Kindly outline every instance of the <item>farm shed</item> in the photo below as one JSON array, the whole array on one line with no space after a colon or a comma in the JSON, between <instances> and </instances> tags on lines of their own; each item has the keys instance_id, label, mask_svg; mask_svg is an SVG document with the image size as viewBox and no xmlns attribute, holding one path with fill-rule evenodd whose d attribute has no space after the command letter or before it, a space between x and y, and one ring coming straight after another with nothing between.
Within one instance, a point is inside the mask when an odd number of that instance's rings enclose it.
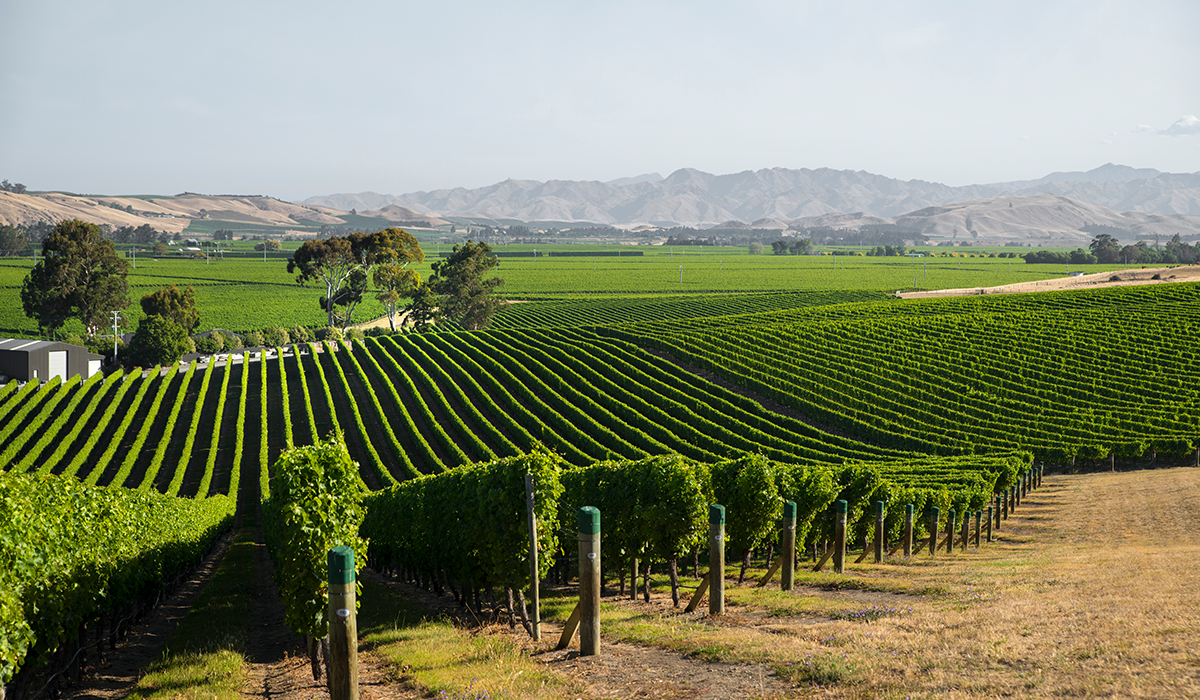
<instances>
[{"instance_id":1,"label":"farm shed","mask_svg":"<svg viewBox=\"0 0 1200 700\"><path fill-rule=\"evenodd\" d=\"M47 381L54 376L60 376L65 380L77 374L86 379L100 371L103 356L90 352L83 347L55 341L2 338L0 342L0 375L23 381Z\"/></svg>"}]
</instances>

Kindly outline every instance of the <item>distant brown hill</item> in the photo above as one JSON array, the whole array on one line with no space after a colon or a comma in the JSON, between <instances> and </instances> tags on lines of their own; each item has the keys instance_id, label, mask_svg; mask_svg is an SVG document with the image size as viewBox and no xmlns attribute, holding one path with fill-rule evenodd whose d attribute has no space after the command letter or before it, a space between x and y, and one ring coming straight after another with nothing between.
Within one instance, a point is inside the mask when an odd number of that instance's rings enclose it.
<instances>
[{"instance_id":1,"label":"distant brown hill","mask_svg":"<svg viewBox=\"0 0 1200 700\"><path fill-rule=\"evenodd\" d=\"M399 205L391 204L377 210L369 211L358 211L360 216L382 219L399 223L420 221L426 222L433 227L450 224L450 222L429 214L423 214Z\"/></svg>"},{"instance_id":2,"label":"distant brown hill","mask_svg":"<svg viewBox=\"0 0 1200 700\"><path fill-rule=\"evenodd\" d=\"M346 222L336 216L342 212L318 206L296 204L261 196L214 196L189 194L173 197L131 197L85 196L55 193L18 194L0 191L0 223L12 225L36 223L42 221L54 223L74 218L98 224L108 224L114 227L150 225L156 230L177 233L185 231L194 219L209 219L280 227L286 230L291 226L311 228L313 224L341 225Z\"/></svg>"}]
</instances>

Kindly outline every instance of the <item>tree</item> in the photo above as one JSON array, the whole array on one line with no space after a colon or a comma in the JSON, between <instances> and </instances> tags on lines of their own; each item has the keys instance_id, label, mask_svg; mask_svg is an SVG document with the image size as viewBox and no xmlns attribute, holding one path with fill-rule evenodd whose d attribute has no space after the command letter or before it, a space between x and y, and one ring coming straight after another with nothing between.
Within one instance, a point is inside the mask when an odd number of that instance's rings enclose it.
<instances>
[{"instance_id":1,"label":"tree","mask_svg":"<svg viewBox=\"0 0 1200 700\"><path fill-rule=\"evenodd\" d=\"M373 281L379 292L376 298L384 304L392 332L396 331L396 314L399 303L402 299L411 297L421 283L419 274L415 270L407 269L411 263L424 261L424 254L415 238L408 232L398 228L389 228L379 234L379 251L380 262L373 273Z\"/></svg>"},{"instance_id":2,"label":"tree","mask_svg":"<svg viewBox=\"0 0 1200 700\"><path fill-rule=\"evenodd\" d=\"M1069 254L1069 263L1074 265L1091 264L1095 264L1097 261L1097 256L1080 248L1078 248Z\"/></svg>"},{"instance_id":3,"label":"tree","mask_svg":"<svg viewBox=\"0 0 1200 700\"><path fill-rule=\"evenodd\" d=\"M12 226L4 224L0 224L0 255L17 255L23 252L27 246L25 237L21 231Z\"/></svg>"},{"instance_id":4,"label":"tree","mask_svg":"<svg viewBox=\"0 0 1200 700\"><path fill-rule=\"evenodd\" d=\"M156 315L173 320L190 335L199 325L200 317L195 301L195 292L192 286L181 289L172 285L141 297L140 304L146 316Z\"/></svg>"},{"instance_id":5,"label":"tree","mask_svg":"<svg viewBox=\"0 0 1200 700\"><path fill-rule=\"evenodd\" d=\"M442 315L456 321L468 330L478 330L486 327L495 313L507 306L507 301L494 293L505 282L499 277L485 277L499 262L497 256L489 256L493 249L485 242L475 243L469 240L464 244L455 245L450 255L446 258L433 264L429 286L438 298L438 307Z\"/></svg>"},{"instance_id":6,"label":"tree","mask_svg":"<svg viewBox=\"0 0 1200 700\"><path fill-rule=\"evenodd\" d=\"M169 250L166 244L161 242L159 242L154 245L152 250L155 257L165 257L169 254Z\"/></svg>"},{"instance_id":7,"label":"tree","mask_svg":"<svg viewBox=\"0 0 1200 700\"><path fill-rule=\"evenodd\" d=\"M808 255L811 249L812 241L809 239L795 239L788 247L789 252L794 255Z\"/></svg>"},{"instance_id":8,"label":"tree","mask_svg":"<svg viewBox=\"0 0 1200 700\"><path fill-rule=\"evenodd\" d=\"M1106 264L1120 262L1121 254L1121 247L1118 240L1114 236L1104 233L1095 237L1089 245L1091 252L1099 262Z\"/></svg>"},{"instance_id":9,"label":"tree","mask_svg":"<svg viewBox=\"0 0 1200 700\"><path fill-rule=\"evenodd\" d=\"M306 241L289 259L287 269L289 273L297 273L296 281L302 285L318 279L326 285L326 292L319 303L327 311L328 325L333 326L336 320L343 320L343 327L348 326L354 307L366 290L370 274L377 264L401 264L424 259L419 244L411 234L399 228L391 228L369 235L358 232L347 235ZM335 319L335 308L345 306L348 312L340 319Z\"/></svg>"},{"instance_id":10,"label":"tree","mask_svg":"<svg viewBox=\"0 0 1200 700\"><path fill-rule=\"evenodd\" d=\"M134 229L131 233L131 237L134 243L144 245L151 244L158 240L158 232L146 223Z\"/></svg>"},{"instance_id":11,"label":"tree","mask_svg":"<svg viewBox=\"0 0 1200 700\"><path fill-rule=\"evenodd\" d=\"M150 315L141 320L125 358L133 364L142 367L150 367L169 364L179 359L188 349L188 335L182 327L171 319L156 315Z\"/></svg>"},{"instance_id":12,"label":"tree","mask_svg":"<svg viewBox=\"0 0 1200 700\"><path fill-rule=\"evenodd\" d=\"M412 294L412 300L406 308L405 325L418 332L423 332L432 328L439 315L438 300L430 285L422 282L417 285Z\"/></svg>"},{"instance_id":13,"label":"tree","mask_svg":"<svg viewBox=\"0 0 1200 700\"><path fill-rule=\"evenodd\" d=\"M349 326L353 313L357 306L362 300L368 285L368 277L362 268L352 270L344 285L332 298L324 297L320 299L321 308L332 313L333 320L338 321L340 327L344 329ZM339 313L339 308L343 310Z\"/></svg>"},{"instance_id":14,"label":"tree","mask_svg":"<svg viewBox=\"0 0 1200 700\"><path fill-rule=\"evenodd\" d=\"M127 261L117 256L113 242L100 237L99 226L75 219L61 222L43 243L41 259L25 279L21 293L23 308L27 316L36 320L44 333L57 330L70 318L79 318L91 336L106 325L110 312L128 307Z\"/></svg>"},{"instance_id":15,"label":"tree","mask_svg":"<svg viewBox=\"0 0 1200 700\"><path fill-rule=\"evenodd\" d=\"M276 240L267 240L262 243L256 244L253 249L258 252L268 251L269 252L273 252L281 250L282 246L280 242Z\"/></svg>"}]
</instances>

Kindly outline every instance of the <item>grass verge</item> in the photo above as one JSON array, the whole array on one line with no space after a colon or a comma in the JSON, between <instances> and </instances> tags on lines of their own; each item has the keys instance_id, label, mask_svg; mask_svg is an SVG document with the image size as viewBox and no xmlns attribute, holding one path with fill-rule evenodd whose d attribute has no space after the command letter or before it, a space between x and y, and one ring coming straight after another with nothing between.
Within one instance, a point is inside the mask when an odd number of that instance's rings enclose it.
<instances>
[{"instance_id":1,"label":"grass verge","mask_svg":"<svg viewBox=\"0 0 1200 700\"><path fill-rule=\"evenodd\" d=\"M532 657L505 625L467 631L446 618L429 619L420 607L374 579L363 579L363 603L359 618L360 652L370 654L382 662L394 678L402 679L419 692L445 700L465 700L509 698L536 699L565 697L579 689Z\"/></svg>"},{"instance_id":2,"label":"grass verge","mask_svg":"<svg viewBox=\"0 0 1200 700\"><path fill-rule=\"evenodd\" d=\"M236 700L247 676L245 650L247 635L246 624L254 615L254 579L246 573L254 571L254 537L256 522L248 522L240 528L219 567L190 610L172 634L161 659L152 663L128 697L137 700L200 700Z\"/></svg>"}]
</instances>

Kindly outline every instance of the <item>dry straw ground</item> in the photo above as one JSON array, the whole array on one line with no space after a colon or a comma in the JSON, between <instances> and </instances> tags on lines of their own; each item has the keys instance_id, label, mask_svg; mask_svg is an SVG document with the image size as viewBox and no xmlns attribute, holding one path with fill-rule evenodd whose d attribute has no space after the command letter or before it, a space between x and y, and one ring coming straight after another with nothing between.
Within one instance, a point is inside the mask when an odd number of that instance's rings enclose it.
<instances>
[{"instance_id":1,"label":"dry straw ground","mask_svg":"<svg viewBox=\"0 0 1200 700\"><path fill-rule=\"evenodd\" d=\"M845 645L860 671L852 682L812 691L815 696L840 698L893 697L980 698L1009 697L1107 697L1168 698L1200 697L1200 543L1200 468L1177 468L1164 470L1047 477L1043 488L1033 493L1001 531L1000 544L972 553L943 557L938 565L897 567L892 575L902 575L931 588L944 587L948 595L914 606L914 613L876 621Z\"/></svg>"}]
</instances>

